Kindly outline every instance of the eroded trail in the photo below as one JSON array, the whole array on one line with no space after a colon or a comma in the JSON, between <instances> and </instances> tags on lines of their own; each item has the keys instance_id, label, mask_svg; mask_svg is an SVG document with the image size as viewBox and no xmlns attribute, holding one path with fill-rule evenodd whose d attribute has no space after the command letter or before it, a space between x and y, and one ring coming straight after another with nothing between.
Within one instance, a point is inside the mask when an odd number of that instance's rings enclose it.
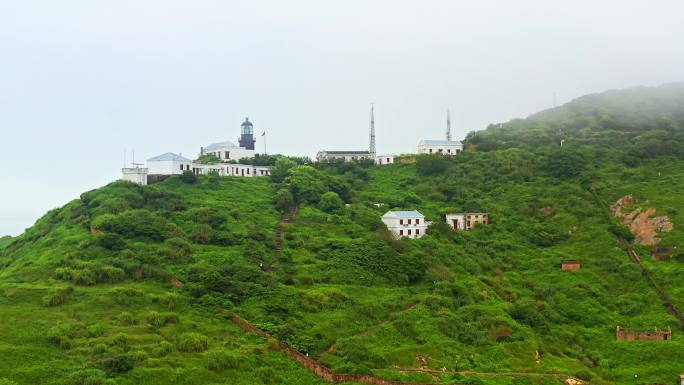
<instances>
[{"instance_id":1,"label":"eroded trail","mask_svg":"<svg viewBox=\"0 0 684 385\"><path fill-rule=\"evenodd\" d=\"M275 249L275 253L274 257L266 268L266 271L271 272L273 271L274 267L277 263L282 251L283 236L286 222L287 224L294 219L298 211L299 206L295 203L290 209L287 213L285 213L276 227L274 233Z\"/></svg>"},{"instance_id":2,"label":"eroded trail","mask_svg":"<svg viewBox=\"0 0 684 385\"><path fill-rule=\"evenodd\" d=\"M394 320L394 316L399 313L408 311L416 307L421 301L416 300L416 301L411 302L392 312L386 317L378 322L372 325L366 329L352 336L367 336L374 331L384 325ZM319 358L325 354L332 353L336 350L337 344L338 343L334 343L327 348L316 356Z\"/></svg>"},{"instance_id":3,"label":"eroded trail","mask_svg":"<svg viewBox=\"0 0 684 385\"><path fill-rule=\"evenodd\" d=\"M336 373L315 359L303 354L296 350L291 348L283 342L277 340L268 333L236 315L233 315L230 319L235 324L247 332L255 333L273 341L271 346L280 350L299 363L319 378L326 381L334 384L348 382L373 385L435 385L433 384L408 382L402 382L390 380L375 375L357 374ZM425 368L390 368L385 370L404 372L423 372L435 375L451 373L455 373L478 377L547 377L557 379L560 384L569 379L575 379L569 376L557 373L521 372L487 372L465 371L453 371L437 370ZM590 383L579 381L575 383L590 385ZM438 376L434 380L439 381ZM416 303L411 306L415 307Z\"/></svg>"}]
</instances>

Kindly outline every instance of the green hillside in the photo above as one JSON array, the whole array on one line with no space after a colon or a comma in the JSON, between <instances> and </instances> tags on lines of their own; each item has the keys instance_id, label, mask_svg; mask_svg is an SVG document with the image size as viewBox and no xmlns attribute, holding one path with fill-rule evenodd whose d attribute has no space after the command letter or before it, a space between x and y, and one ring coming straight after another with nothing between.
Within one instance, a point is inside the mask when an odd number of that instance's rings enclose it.
<instances>
[{"instance_id":1,"label":"green hillside","mask_svg":"<svg viewBox=\"0 0 684 385\"><path fill-rule=\"evenodd\" d=\"M456 157L421 156L413 163L379 166L363 163L302 164L302 159L277 158L272 178L174 177L147 187L119 181L87 193L60 209L49 212L22 235L0 243L0 377L21 384L326 384L286 354L278 340L339 373L365 374L414 383L523 385L528 384L558 384L571 377L593 384L674 383L683 369L684 347L681 324L654 290L654 283L670 298L674 307L684 310L684 253L678 250L684 238L684 176L682 84L641 88L584 97L556 109L474 133L467 138L471 150ZM640 245L607 207L627 194L637 201L629 210L655 208L654 216L668 216L674 230L660 233L658 245ZM422 239L393 240L379 218L389 209L419 209L433 224ZM445 212L489 212L491 224L455 233L443 221ZM672 341L616 341L615 327L633 330L673 329ZM271 335L272 339L243 331L230 320L235 314ZM560 262L570 258L583 262L580 271L561 271ZM595 123L606 110L621 129ZM641 266L631 260L621 239L627 240L641 258ZM561 149L553 136L562 124L565 142ZM641 267L651 274L648 282Z\"/></svg>"}]
</instances>

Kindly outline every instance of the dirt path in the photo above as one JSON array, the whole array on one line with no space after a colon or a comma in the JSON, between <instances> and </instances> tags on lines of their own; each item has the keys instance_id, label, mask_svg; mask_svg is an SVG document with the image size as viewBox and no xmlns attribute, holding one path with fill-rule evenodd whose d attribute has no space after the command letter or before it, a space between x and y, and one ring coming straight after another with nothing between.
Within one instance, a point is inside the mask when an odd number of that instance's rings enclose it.
<instances>
[{"instance_id":1,"label":"dirt path","mask_svg":"<svg viewBox=\"0 0 684 385\"><path fill-rule=\"evenodd\" d=\"M282 250L283 237L285 224L290 222L296 215L298 211L299 206L295 203L290 209L287 213L285 213L276 227L274 232L275 246L275 253L274 257L267 267L266 266L266 271L271 272L273 271L274 266L277 262L281 254Z\"/></svg>"},{"instance_id":2,"label":"dirt path","mask_svg":"<svg viewBox=\"0 0 684 385\"><path fill-rule=\"evenodd\" d=\"M374 331L384 325L394 320L394 315L399 313L408 311L416 307L421 301L416 300L409 303L396 310L391 312L388 316L359 333L352 336L367 336ZM326 354L331 353L335 351L337 346L336 342L331 345L325 350L320 353L315 357L319 358Z\"/></svg>"}]
</instances>

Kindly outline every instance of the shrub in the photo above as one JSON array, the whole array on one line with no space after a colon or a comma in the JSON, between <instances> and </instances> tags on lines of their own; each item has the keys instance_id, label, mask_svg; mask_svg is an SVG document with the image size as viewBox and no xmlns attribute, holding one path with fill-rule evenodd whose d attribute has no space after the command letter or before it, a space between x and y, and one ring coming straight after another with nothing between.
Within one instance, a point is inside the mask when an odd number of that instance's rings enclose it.
<instances>
[{"instance_id":1,"label":"shrub","mask_svg":"<svg viewBox=\"0 0 684 385\"><path fill-rule=\"evenodd\" d=\"M42 298L43 305L49 307L58 306L64 303L69 295L73 290L70 286L67 288L54 290Z\"/></svg>"},{"instance_id":2,"label":"shrub","mask_svg":"<svg viewBox=\"0 0 684 385\"><path fill-rule=\"evenodd\" d=\"M78 269L73 271L73 283L78 285L91 286L97 284L97 276L95 272L89 269Z\"/></svg>"},{"instance_id":3,"label":"shrub","mask_svg":"<svg viewBox=\"0 0 684 385\"><path fill-rule=\"evenodd\" d=\"M213 229L208 225L204 224L200 224L195 227L191 233L189 237L193 242L200 244L209 244L213 237Z\"/></svg>"},{"instance_id":4,"label":"shrub","mask_svg":"<svg viewBox=\"0 0 684 385\"><path fill-rule=\"evenodd\" d=\"M196 175L191 171L184 171L180 178L181 181L188 184L193 184L197 183L198 179Z\"/></svg>"},{"instance_id":5,"label":"shrub","mask_svg":"<svg viewBox=\"0 0 684 385\"><path fill-rule=\"evenodd\" d=\"M118 319L121 324L121 325L126 326L134 325L136 322L133 316L130 312L125 311L119 314Z\"/></svg>"},{"instance_id":6,"label":"shrub","mask_svg":"<svg viewBox=\"0 0 684 385\"><path fill-rule=\"evenodd\" d=\"M103 354L107 352L107 347L105 344L101 343L93 346L92 351L93 354Z\"/></svg>"},{"instance_id":7,"label":"shrub","mask_svg":"<svg viewBox=\"0 0 684 385\"><path fill-rule=\"evenodd\" d=\"M107 358L102 361L102 365L107 371L112 372L116 372L121 373L130 371L134 366L133 359L127 354L116 355L117 356Z\"/></svg>"},{"instance_id":8,"label":"shrub","mask_svg":"<svg viewBox=\"0 0 684 385\"><path fill-rule=\"evenodd\" d=\"M276 207L279 211L284 212L290 209L294 203L294 198L291 192L287 188L282 188L277 191L275 197L275 203Z\"/></svg>"},{"instance_id":9,"label":"shrub","mask_svg":"<svg viewBox=\"0 0 684 385\"><path fill-rule=\"evenodd\" d=\"M337 193L331 191L324 193L321 197L319 204L319 208L323 211L330 213L335 213L339 211L343 206L343 202Z\"/></svg>"},{"instance_id":10,"label":"shrub","mask_svg":"<svg viewBox=\"0 0 684 385\"><path fill-rule=\"evenodd\" d=\"M106 325L102 324L97 323L99 324L94 324L89 326L87 331L89 337L100 337L104 335L109 329L110 328Z\"/></svg>"},{"instance_id":11,"label":"shrub","mask_svg":"<svg viewBox=\"0 0 684 385\"><path fill-rule=\"evenodd\" d=\"M17 382L4 378L0 378L0 385L20 385Z\"/></svg>"},{"instance_id":12,"label":"shrub","mask_svg":"<svg viewBox=\"0 0 684 385\"><path fill-rule=\"evenodd\" d=\"M227 352L223 351L217 351L215 352L209 352L205 355L205 359L206 363L208 369L215 371L222 371L226 369L234 369L238 368L240 363L239 358Z\"/></svg>"},{"instance_id":13,"label":"shrub","mask_svg":"<svg viewBox=\"0 0 684 385\"><path fill-rule=\"evenodd\" d=\"M437 154L432 155L420 155L416 157L416 170L419 174L426 175L431 175L438 174L442 173L446 171L449 165L449 161L445 155Z\"/></svg>"},{"instance_id":14,"label":"shrub","mask_svg":"<svg viewBox=\"0 0 684 385\"><path fill-rule=\"evenodd\" d=\"M209 341L207 337L203 335L198 333L191 332L189 333L185 333L179 336L178 340L177 345L178 350L184 352L203 352L207 350L209 346Z\"/></svg>"},{"instance_id":15,"label":"shrub","mask_svg":"<svg viewBox=\"0 0 684 385\"><path fill-rule=\"evenodd\" d=\"M71 373L68 377L67 384L72 385L103 385L114 384L114 381L106 378L106 374L104 371L97 369L84 369Z\"/></svg>"},{"instance_id":16,"label":"shrub","mask_svg":"<svg viewBox=\"0 0 684 385\"><path fill-rule=\"evenodd\" d=\"M120 348L125 351L129 350L130 339L128 335L124 333L119 333L115 335L108 341L111 346L115 346Z\"/></svg>"},{"instance_id":17,"label":"shrub","mask_svg":"<svg viewBox=\"0 0 684 385\"><path fill-rule=\"evenodd\" d=\"M172 352L173 348L173 345L167 341L163 341L156 345L158 346L153 348L152 352L155 357L162 357Z\"/></svg>"}]
</instances>

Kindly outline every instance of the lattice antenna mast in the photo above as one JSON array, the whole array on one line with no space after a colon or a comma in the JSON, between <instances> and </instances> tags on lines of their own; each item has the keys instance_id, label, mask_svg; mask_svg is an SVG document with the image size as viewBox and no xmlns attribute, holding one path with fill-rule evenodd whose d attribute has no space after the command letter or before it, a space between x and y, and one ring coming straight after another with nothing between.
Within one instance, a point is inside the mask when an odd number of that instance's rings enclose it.
<instances>
[{"instance_id":1,"label":"lattice antenna mast","mask_svg":"<svg viewBox=\"0 0 684 385\"><path fill-rule=\"evenodd\" d=\"M451 141L451 131L450 112L448 108L447 110L446 131L446 139L447 141Z\"/></svg>"},{"instance_id":2,"label":"lattice antenna mast","mask_svg":"<svg viewBox=\"0 0 684 385\"><path fill-rule=\"evenodd\" d=\"M375 130L374 123L374 103L371 103L370 121L369 136L369 142L370 140L369 148L370 156L375 157L376 155Z\"/></svg>"}]
</instances>

